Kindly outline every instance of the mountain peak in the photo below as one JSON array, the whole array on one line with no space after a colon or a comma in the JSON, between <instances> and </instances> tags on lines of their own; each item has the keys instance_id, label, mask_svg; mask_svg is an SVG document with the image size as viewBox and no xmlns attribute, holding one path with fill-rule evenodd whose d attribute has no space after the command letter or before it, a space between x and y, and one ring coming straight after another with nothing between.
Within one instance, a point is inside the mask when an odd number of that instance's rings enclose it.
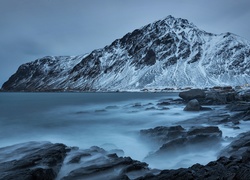
<instances>
[{"instance_id":1,"label":"mountain peak","mask_svg":"<svg viewBox=\"0 0 250 180\"><path fill-rule=\"evenodd\" d=\"M179 23L186 24L190 24L188 20L186 19L180 18L176 18L171 15L169 15L162 20L168 23L168 24Z\"/></svg>"},{"instance_id":2,"label":"mountain peak","mask_svg":"<svg viewBox=\"0 0 250 180\"><path fill-rule=\"evenodd\" d=\"M148 88L152 89L159 88L201 87L230 85L232 86L250 84L250 46L249 42L235 35L228 33L217 35L203 31L185 19L168 16L165 19L159 20L127 34L120 39L115 40L112 44L101 49L95 50L86 56L66 57L54 57L48 58L53 60L36 61L20 67L17 71L3 86L3 90L33 90L40 91L57 89L64 90L98 91L123 90L136 90Z\"/></svg>"}]
</instances>

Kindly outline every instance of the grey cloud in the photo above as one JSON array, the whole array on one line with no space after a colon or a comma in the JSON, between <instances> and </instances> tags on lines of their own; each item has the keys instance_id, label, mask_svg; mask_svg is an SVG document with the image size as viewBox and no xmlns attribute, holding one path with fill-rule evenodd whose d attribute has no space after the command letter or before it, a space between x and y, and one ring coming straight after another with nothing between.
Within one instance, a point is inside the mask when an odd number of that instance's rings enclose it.
<instances>
[{"instance_id":1,"label":"grey cloud","mask_svg":"<svg viewBox=\"0 0 250 180\"><path fill-rule=\"evenodd\" d=\"M220 33L229 31L244 37L250 40L250 28L248 24L250 16L249 8L250 4L250 0L242 0L238 1L232 0L213 0L209 1L205 0L158 0L154 1L150 0L92 0L90 1L80 0L0 0L0 48L0 85L6 80L20 64L47 55L74 55L86 53L109 44L114 40L121 37L127 33L147 24L170 15L187 19L195 24L200 28L212 33Z\"/></svg>"}]
</instances>

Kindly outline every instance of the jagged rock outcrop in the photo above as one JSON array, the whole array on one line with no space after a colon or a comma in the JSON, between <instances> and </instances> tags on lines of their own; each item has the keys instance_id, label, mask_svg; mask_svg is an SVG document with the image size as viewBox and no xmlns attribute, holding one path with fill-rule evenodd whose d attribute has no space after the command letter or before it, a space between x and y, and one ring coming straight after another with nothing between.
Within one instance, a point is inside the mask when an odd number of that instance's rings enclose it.
<instances>
[{"instance_id":1,"label":"jagged rock outcrop","mask_svg":"<svg viewBox=\"0 0 250 180\"><path fill-rule=\"evenodd\" d=\"M138 180L150 180L167 179L171 180L180 179L186 180L187 179L193 179L197 180L204 179L208 180L213 179L235 179L248 180L250 177L250 168L249 170L250 164L250 132L240 134L240 135L234 139L235 140L222 151L218 159L218 160L210 162L205 165L195 164L188 168L181 168L174 170L162 170L158 175L149 174L142 177L136 179Z\"/></svg>"},{"instance_id":2,"label":"jagged rock outcrop","mask_svg":"<svg viewBox=\"0 0 250 180\"><path fill-rule=\"evenodd\" d=\"M64 180L79 179L134 179L149 174L157 174L161 171L150 169L146 163L134 160L129 157L119 157L117 154L120 150L105 151L104 149L95 146L88 149L82 150L76 147L68 147L63 144L55 144L48 142L28 142L0 148L0 180L9 180L13 179L22 180L49 180L60 179Z\"/></svg>"},{"instance_id":3,"label":"jagged rock outcrop","mask_svg":"<svg viewBox=\"0 0 250 180\"><path fill-rule=\"evenodd\" d=\"M57 176L60 170L67 153L69 150L65 145L61 144L54 144L47 142L27 142L29 143L24 143L6 147L0 149L0 179L3 180L13 179L28 180L36 179L39 180L54 180Z\"/></svg>"},{"instance_id":4,"label":"jagged rock outcrop","mask_svg":"<svg viewBox=\"0 0 250 180\"><path fill-rule=\"evenodd\" d=\"M71 90L92 91L140 90L143 89L193 87L203 87L219 85L229 85L233 86L246 84L250 84L250 43L239 36L229 33L219 34L219 35L206 32L198 28L187 20L168 16L167 18L154 22L132 32L127 34L120 39L115 40L112 44L93 51L89 54L84 56L66 57L45 57L29 63L21 65L15 74L3 85L2 89L6 91L67 91Z\"/></svg>"},{"instance_id":5,"label":"jagged rock outcrop","mask_svg":"<svg viewBox=\"0 0 250 180\"><path fill-rule=\"evenodd\" d=\"M220 143L222 142L222 132L217 126L197 127L193 127L187 130L182 127L183 126L177 125L179 126L175 126L167 127L161 126L150 129L145 130L141 130L140 133L143 139L152 143L155 143L158 148L155 152L149 154L145 159L151 161L156 161L162 162L163 159L169 159L167 158L182 156L183 152L188 153L193 150L193 152L207 149L208 145L211 149L220 147Z\"/></svg>"}]
</instances>

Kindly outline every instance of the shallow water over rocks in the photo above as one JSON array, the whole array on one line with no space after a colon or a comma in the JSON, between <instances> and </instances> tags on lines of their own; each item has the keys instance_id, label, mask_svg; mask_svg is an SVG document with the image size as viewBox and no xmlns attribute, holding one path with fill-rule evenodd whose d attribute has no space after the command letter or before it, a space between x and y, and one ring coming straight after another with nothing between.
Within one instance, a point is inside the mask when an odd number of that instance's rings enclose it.
<instances>
[{"instance_id":1,"label":"shallow water over rocks","mask_svg":"<svg viewBox=\"0 0 250 180\"><path fill-rule=\"evenodd\" d=\"M240 133L249 131L248 112L242 111L230 111L229 106L221 105L208 106L212 109L208 111L187 112L183 110L185 105L179 97L177 93L36 93L1 93L0 110L1 108L0 121L1 128L0 135L0 142L2 147L18 143L29 141L49 141L53 143L63 143L69 146L78 146L81 150L67 156L72 156L71 163L63 163L62 169L66 167L72 170L64 173L76 176L77 172L74 162L82 164L82 159L88 158L87 153L82 153L92 146L99 147L95 150L107 158L111 158L105 153L99 152L100 148L103 148L103 152L109 152L113 158L124 157L128 157L133 159L132 163L138 161L138 168L146 170L140 176L153 172L150 168L165 169L176 169L182 167L189 167L196 163L199 163L204 165L211 161L216 160L221 150L233 140ZM140 134L141 130L153 129L159 127L155 134L148 134L149 139L145 141ZM139 176L139 171L124 175L133 179ZM166 159L162 158L162 152L169 152ZM106 173L110 173L106 165L103 165ZM62 179L64 176L60 170L59 174ZM123 177L121 173L117 173L117 177ZM139 164L143 161L150 165ZM176 130L168 134L171 128ZM1 157L7 156L2 151ZM209 130L209 134L203 133ZM7 160L2 159L4 163ZM171 135L172 139L167 136ZM57 171L53 170L52 174ZM247 108L245 104L243 108ZM200 151L201 146L203 150Z\"/></svg>"}]
</instances>

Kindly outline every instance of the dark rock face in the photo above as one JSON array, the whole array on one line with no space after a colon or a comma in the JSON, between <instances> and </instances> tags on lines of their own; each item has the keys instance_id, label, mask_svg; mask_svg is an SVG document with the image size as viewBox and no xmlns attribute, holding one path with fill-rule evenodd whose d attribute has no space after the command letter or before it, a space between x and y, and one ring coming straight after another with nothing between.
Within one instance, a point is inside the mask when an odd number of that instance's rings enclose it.
<instances>
[{"instance_id":1,"label":"dark rock face","mask_svg":"<svg viewBox=\"0 0 250 180\"><path fill-rule=\"evenodd\" d=\"M180 91L179 96L186 101L188 101L194 99L200 99L205 98L206 94L205 94L204 90L198 89L190 89L192 90L181 92Z\"/></svg>"},{"instance_id":2,"label":"dark rock face","mask_svg":"<svg viewBox=\"0 0 250 180\"><path fill-rule=\"evenodd\" d=\"M84 77L88 79L90 79L94 78L98 75L99 75L101 67L100 68L101 63L98 57L99 56L94 56L94 53L91 54L85 58L79 63L74 67L70 73L71 75L72 73L75 82L78 79L76 78ZM75 77L74 73L77 74ZM97 51L96 54L98 53Z\"/></svg>"},{"instance_id":3,"label":"dark rock face","mask_svg":"<svg viewBox=\"0 0 250 180\"><path fill-rule=\"evenodd\" d=\"M66 146L62 144L43 143L33 142L28 143L20 144L7 147L3 148L0 148L0 180L15 179L30 180L34 179L41 180L54 180L58 173L62 165L63 161L66 156L67 150Z\"/></svg>"},{"instance_id":4,"label":"dark rock face","mask_svg":"<svg viewBox=\"0 0 250 180\"><path fill-rule=\"evenodd\" d=\"M147 65L154 65L156 62L156 54L155 53L151 48L147 53L144 59L144 63Z\"/></svg>"}]
</instances>

